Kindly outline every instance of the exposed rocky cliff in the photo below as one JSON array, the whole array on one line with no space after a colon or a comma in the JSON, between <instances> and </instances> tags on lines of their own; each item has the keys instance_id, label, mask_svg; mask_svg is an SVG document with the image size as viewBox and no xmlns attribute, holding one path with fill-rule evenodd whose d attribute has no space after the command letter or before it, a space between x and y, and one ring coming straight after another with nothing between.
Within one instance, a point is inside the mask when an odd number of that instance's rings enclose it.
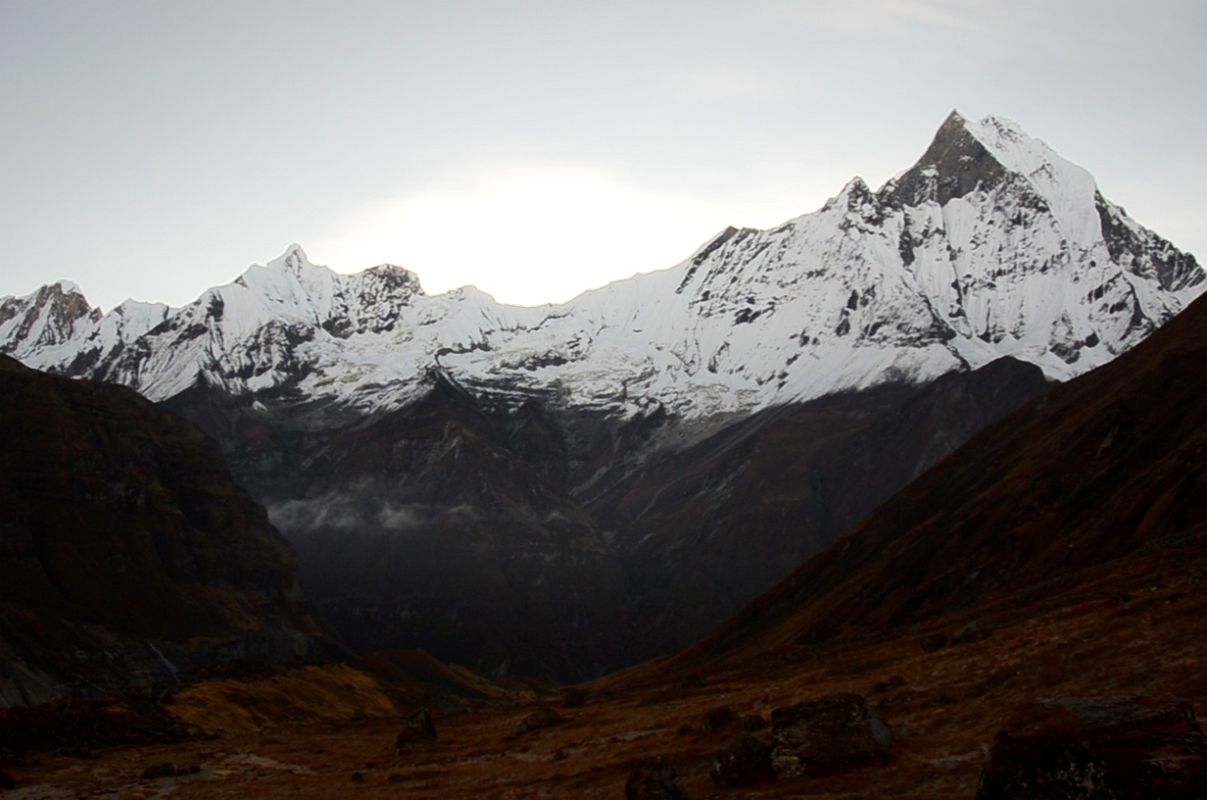
<instances>
[{"instance_id":1,"label":"exposed rocky cliff","mask_svg":"<svg viewBox=\"0 0 1207 800\"><path fill-rule=\"evenodd\" d=\"M260 507L232 483L217 445L192 425L160 409L128 389L49 376L0 358L0 523L0 705L19 705L131 686L174 685L213 665L239 660L283 661L308 655L314 627L302 611L294 556Z\"/></svg>"}]
</instances>

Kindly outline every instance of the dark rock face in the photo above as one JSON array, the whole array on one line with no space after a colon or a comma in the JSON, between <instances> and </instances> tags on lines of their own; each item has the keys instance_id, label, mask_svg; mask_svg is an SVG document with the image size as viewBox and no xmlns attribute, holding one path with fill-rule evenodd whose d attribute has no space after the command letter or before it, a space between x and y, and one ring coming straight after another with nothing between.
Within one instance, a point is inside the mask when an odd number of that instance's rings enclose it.
<instances>
[{"instance_id":1,"label":"dark rock face","mask_svg":"<svg viewBox=\"0 0 1207 800\"><path fill-rule=\"evenodd\" d=\"M729 787L742 787L775 781L776 775L772 765L771 746L747 732L741 732L734 737L726 748L715 755L709 764L709 774L715 785Z\"/></svg>"},{"instance_id":2,"label":"dark rock face","mask_svg":"<svg viewBox=\"0 0 1207 800\"><path fill-rule=\"evenodd\" d=\"M1155 234L1145 231L1139 234L1130 228L1114 207L1110 206L1100 194L1096 194L1095 199L1103 235L1111 257L1121 263L1130 262L1130 270L1140 275L1155 274L1162 288L1181 289L1199 284L1207 278L1193 255L1179 252L1171 243Z\"/></svg>"},{"instance_id":3,"label":"dark rock face","mask_svg":"<svg viewBox=\"0 0 1207 800\"><path fill-rule=\"evenodd\" d=\"M1005 358L973 372L949 374L924 387L890 386L825 398L798 406L773 409L738 422L691 447L659 457L625 476L588 506L606 530L617 531L635 612L628 652L638 661L691 645L815 553L982 428L1049 388L1038 367ZM675 580L666 580L667 564L675 564Z\"/></svg>"},{"instance_id":4,"label":"dark rock face","mask_svg":"<svg viewBox=\"0 0 1207 800\"><path fill-rule=\"evenodd\" d=\"M851 694L843 694L773 710L772 718L772 738L771 761L777 776L783 778L822 774L840 769L888 759L892 741L892 733L888 727L869 707L863 697Z\"/></svg>"},{"instance_id":5,"label":"dark rock face","mask_svg":"<svg viewBox=\"0 0 1207 800\"><path fill-rule=\"evenodd\" d=\"M529 674L571 682L672 651L696 640L984 425L1048 387L1037 367L1006 359L970 373L949 375L928 386L890 386L767 411L701 438L694 445L650 456L651 441L674 425L659 411L627 421L558 409L549 397L515 398L462 385L435 369L429 395L404 409L367 419L351 411L276 398L267 414L221 392L198 387L166 403L219 439L238 478L264 505L298 552L304 586L330 628L357 650L424 647L443 660L467 664L483 672ZM676 564L675 580L667 580L666 564Z\"/></svg>"},{"instance_id":6,"label":"dark rock face","mask_svg":"<svg viewBox=\"0 0 1207 800\"><path fill-rule=\"evenodd\" d=\"M989 190L1006 178L1008 174L1002 166L966 128L964 119L954 110L940 128L928 149L914 166L897 180L888 198L892 202L898 205L916 206L930 200L944 206L950 199L962 197L979 188Z\"/></svg>"},{"instance_id":7,"label":"dark rock face","mask_svg":"<svg viewBox=\"0 0 1207 800\"><path fill-rule=\"evenodd\" d=\"M193 426L155 407L128 389L50 377L0 357L0 508L0 621L4 633L0 639L0 706L43 702L68 693L89 693L133 685L175 684L216 663L244 659L274 661L306 656L313 645L313 628L302 612L293 555L260 508L230 481L217 446Z\"/></svg>"},{"instance_id":8,"label":"dark rock face","mask_svg":"<svg viewBox=\"0 0 1207 800\"><path fill-rule=\"evenodd\" d=\"M85 701L73 698L35 705L17 705L0 710L0 752L15 752L56 750L83 753L99 748L133 744L178 742L190 736L188 728L164 709L158 698L159 690L124 690Z\"/></svg>"},{"instance_id":9,"label":"dark rock face","mask_svg":"<svg viewBox=\"0 0 1207 800\"><path fill-rule=\"evenodd\" d=\"M570 681L594 676L621 658L624 582L621 564L591 517L569 496L566 434L531 404L514 410L491 408L438 372L427 397L396 412L368 419L346 410L280 404L278 413L261 414L214 391L197 390L168 404L224 441L233 468L297 549L306 593L315 601L321 618L349 645L362 650L422 648L447 661L466 664L482 672L536 675Z\"/></svg>"},{"instance_id":10,"label":"dark rock face","mask_svg":"<svg viewBox=\"0 0 1207 800\"><path fill-rule=\"evenodd\" d=\"M436 740L437 732L431 715L426 709L422 709L406 721L396 738L396 752L400 755L427 745Z\"/></svg>"},{"instance_id":11,"label":"dark rock face","mask_svg":"<svg viewBox=\"0 0 1207 800\"><path fill-rule=\"evenodd\" d=\"M667 763L663 757L643 761L632 770L626 781L624 792L626 800L667 800L686 797L679 780L676 770Z\"/></svg>"},{"instance_id":12,"label":"dark rock face","mask_svg":"<svg viewBox=\"0 0 1207 800\"><path fill-rule=\"evenodd\" d=\"M738 716L729 706L723 706L710 710L705 716L702 723L702 730L707 733L723 730L735 724L738 720Z\"/></svg>"},{"instance_id":13,"label":"dark rock face","mask_svg":"<svg viewBox=\"0 0 1207 800\"><path fill-rule=\"evenodd\" d=\"M1014 732L1004 731L997 736L978 784L977 800L1013 800L1017 798L1037 798L1041 800L1128 800L1144 798L1183 800L1202 797L1207 784L1207 742L1188 703L1129 697L1064 698L1043 702L1037 717Z\"/></svg>"}]
</instances>

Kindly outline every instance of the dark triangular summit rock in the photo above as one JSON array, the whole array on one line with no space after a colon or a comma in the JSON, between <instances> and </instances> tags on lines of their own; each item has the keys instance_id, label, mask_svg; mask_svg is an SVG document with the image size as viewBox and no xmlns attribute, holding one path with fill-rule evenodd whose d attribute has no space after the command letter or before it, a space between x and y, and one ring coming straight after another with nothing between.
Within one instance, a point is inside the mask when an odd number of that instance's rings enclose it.
<instances>
[{"instance_id":1,"label":"dark triangular summit rock","mask_svg":"<svg viewBox=\"0 0 1207 800\"><path fill-rule=\"evenodd\" d=\"M896 206L903 205L916 206L929 201L944 205L952 199L961 197L979 188L985 189L995 186L1005 178L1007 171L968 129L965 119L954 109L938 130L930 145L918 162L898 179L887 187L886 199Z\"/></svg>"}]
</instances>

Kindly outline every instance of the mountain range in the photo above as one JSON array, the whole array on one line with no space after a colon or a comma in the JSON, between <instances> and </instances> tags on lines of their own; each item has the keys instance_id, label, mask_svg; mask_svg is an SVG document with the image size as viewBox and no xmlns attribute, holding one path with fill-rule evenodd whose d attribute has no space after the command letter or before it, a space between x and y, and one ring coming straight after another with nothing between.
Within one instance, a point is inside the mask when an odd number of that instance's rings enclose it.
<instances>
[{"instance_id":1,"label":"mountain range","mask_svg":"<svg viewBox=\"0 0 1207 800\"><path fill-rule=\"evenodd\" d=\"M348 276L311 264L300 246L179 308L129 301L103 315L68 281L51 284L28 296L0 300L0 351L48 373L123 384L194 422L219 442L234 475L297 550L304 586L330 628L359 649L420 646L489 671L581 678L683 647L706 633L971 436L1048 387L1108 363L1174 317L1207 287L1199 265L1102 196L1091 175L1002 117L970 122L953 111L917 163L875 191L856 177L820 209L766 231L726 228L676 267L610 284L559 306L505 307L473 287L428 297L411 271L387 264Z\"/></svg>"}]
</instances>

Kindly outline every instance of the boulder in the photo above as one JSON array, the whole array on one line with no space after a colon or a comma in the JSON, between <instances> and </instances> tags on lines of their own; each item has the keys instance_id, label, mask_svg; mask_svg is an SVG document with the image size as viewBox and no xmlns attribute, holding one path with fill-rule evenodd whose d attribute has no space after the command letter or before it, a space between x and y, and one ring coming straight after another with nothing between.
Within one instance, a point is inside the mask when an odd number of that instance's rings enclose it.
<instances>
[{"instance_id":1,"label":"boulder","mask_svg":"<svg viewBox=\"0 0 1207 800\"><path fill-rule=\"evenodd\" d=\"M888 679L879 681L873 686L873 691L878 694L888 692L894 689L900 688L905 686L907 682L901 675L894 675Z\"/></svg>"},{"instance_id":2,"label":"boulder","mask_svg":"<svg viewBox=\"0 0 1207 800\"><path fill-rule=\"evenodd\" d=\"M396 739L396 751L400 755L413 750L428 746L437 739L437 733L433 720L429 712L425 709L421 709L405 722Z\"/></svg>"},{"instance_id":3,"label":"boulder","mask_svg":"<svg viewBox=\"0 0 1207 800\"><path fill-rule=\"evenodd\" d=\"M585 688L576 686L564 688L561 694L561 708L574 708L581 707L586 701L589 696L589 691Z\"/></svg>"},{"instance_id":4,"label":"boulder","mask_svg":"<svg viewBox=\"0 0 1207 800\"><path fill-rule=\"evenodd\" d=\"M1207 781L1207 737L1203 736L1191 705L1184 701L1121 696L1100 698L1053 698L1021 711L1011 725L996 736L978 783L977 800L1012 800L1023 797L1044 800L1130 800L1134 798L1161 798L1165 800L1189 800L1203 797Z\"/></svg>"},{"instance_id":5,"label":"boulder","mask_svg":"<svg viewBox=\"0 0 1207 800\"><path fill-rule=\"evenodd\" d=\"M155 780L168 777L186 776L199 773L200 769L200 765L179 766L174 763L168 762L148 766L142 773L142 780Z\"/></svg>"},{"instance_id":6,"label":"boulder","mask_svg":"<svg viewBox=\"0 0 1207 800\"><path fill-rule=\"evenodd\" d=\"M515 737L538 731L562 723L563 719L556 710L550 707L542 707L527 715L516 724L510 736Z\"/></svg>"},{"instance_id":7,"label":"boulder","mask_svg":"<svg viewBox=\"0 0 1207 800\"><path fill-rule=\"evenodd\" d=\"M723 750L715 754L709 765L709 774L716 786L741 787L774 781L776 776L772 766L771 753L771 746L744 731L734 736L729 745Z\"/></svg>"},{"instance_id":8,"label":"boulder","mask_svg":"<svg viewBox=\"0 0 1207 800\"><path fill-rule=\"evenodd\" d=\"M946 634L940 633L935 633L924 637L920 640L919 645L924 652L935 652L945 648L951 643L950 637Z\"/></svg>"},{"instance_id":9,"label":"boulder","mask_svg":"<svg viewBox=\"0 0 1207 800\"><path fill-rule=\"evenodd\" d=\"M758 714L745 715L741 719L742 729L749 732L754 732L762 730L768 727L768 723L765 718Z\"/></svg>"},{"instance_id":10,"label":"boulder","mask_svg":"<svg viewBox=\"0 0 1207 800\"><path fill-rule=\"evenodd\" d=\"M951 644L962 644L967 642L983 640L989 637L990 633L981 623L975 621L965 625L956 631L951 637Z\"/></svg>"},{"instance_id":11,"label":"boulder","mask_svg":"<svg viewBox=\"0 0 1207 800\"><path fill-rule=\"evenodd\" d=\"M738 715L728 706L722 706L713 709L705 714L702 724L702 729L705 733L709 733L726 729L733 725L738 719Z\"/></svg>"},{"instance_id":12,"label":"boulder","mask_svg":"<svg viewBox=\"0 0 1207 800\"><path fill-rule=\"evenodd\" d=\"M775 709L772 714L772 765L778 778L821 774L852 766L887 760L892 742L891 730L870 708L863 697L855 694L839 694L814 701L804 702L785 708Z\"/></svg>"},{"instance_id":13,"label":"boulder","mask_svg":"<svg viewBox=\"0 0 1207 800\"><path fill-rule=\"evenodd\" d=\"M680 784L676 770L668 764L664 758L660 756L639 763L630 773L625 785L625 800L667 800L671 798L682 798L686 796Z\"/></svg>"}]
</instances>

